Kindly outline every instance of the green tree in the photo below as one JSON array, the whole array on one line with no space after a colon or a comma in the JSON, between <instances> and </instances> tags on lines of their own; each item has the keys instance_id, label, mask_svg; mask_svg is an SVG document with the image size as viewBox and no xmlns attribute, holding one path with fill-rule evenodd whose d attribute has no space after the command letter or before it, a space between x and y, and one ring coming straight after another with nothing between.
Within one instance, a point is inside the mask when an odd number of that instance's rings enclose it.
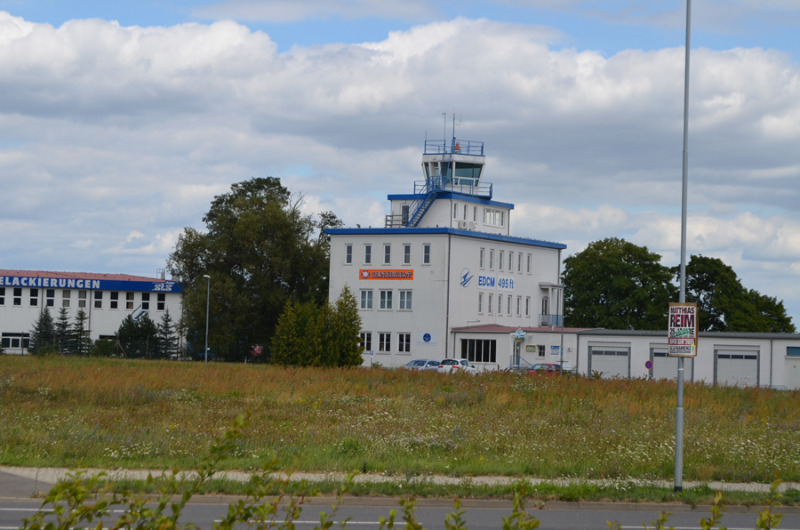
<instances>
[{"instance_id":1,"label":"green tree","mask_svg":"<svg viewBox=\"0 0 800 530\"><path fill-rule=\"evenodd\" d=\"M186 227L169 259L169 267L173 275L182 279L185 286L183 302L184 313L181 325L187 330L187 339L194 352L201 352L205 341L206 301L209 295L209 348L216 354L229 360L241 360L248 354L253 344L262 344L271 352L270 342L280 315L289 299L322 304L327 299L329 244L323 229L338 225L336 217L327 211L318 221L300 212L301 199L293 199L289 191L275 177L253 179L232 185L231 192L215 197L203 221L207 227L205 232ZM203 275L210 275L210 283Z\"/></svg>"},{"instance_id":2,"label":"green tree","mask_svg":"<svg viewBox=\"0 0 800 530\"><path fill-rule=\"evenodd\" d=\"M55 323L56 337L57 351L61 354L70 354L74 353L74 337L72 333L71 326L67 309L65 307L61 307Z\"/></svg>"},{"instance_id":3,"label":"green tree","mask_svg":"<svg viewBox=\"0 0 800 530\"><path fill-rule=\"evenodd\" d=\"M73 353L80 355L88 355L91 348L90 330L87 327L88 319L88 315L82 307L76 314L75 320L72 325L71 332L73 339Z\"/></svg>"},{"instance_id":4,"label":"green tree","mask_svg":"<svg viewBox=\"0 0 800 530\"><path fill-rule=\"evenodd\" d=\"M358 366L362 363L359 334L361 326L361 322L355 298L347 286L334 303L319 306L312 302L298 303L289 301L277 324L273 345L273 355L272 362L280 365L338 367Z\"/></svg>"},{"instance_id":5,"label":"green tree","mask_svg":"<svg viewBox=\"0 0 800 530\"><path fill-rule=\"evenodd\" d=\"M358 366L362 364L362 350L360 343L361 319L358 312L358 306L355 296L346 285L332 307L327 328L328 332L328 342L335 366Z\"/></svg>"},{"instance_id":6,"label":"green tree","mask_svg":"<svg viewBox=\"0 0 800 530\"><path fill-rule=\"evenodd\" d=\"M701 331L775 332L796 332L795 327L786 312L783 302L776 299L745 288L732 268L719 259L701 256L692 256L686 268L686 278L687 300L698 303L699 327ZM676 277L679 281L679 270L675 268Z\"/></svg>"},{"instance_id":7,"label":"green tree","mask_svg":"<svg viewBox=\"0 0 800 530\"><path fill-rule=\"evenodd\" d=\"M157 351L159 357L168 358L172 355L178 353L178 338L172 318L167 309L163 315L157 329L158 346Z\"/></svg>"},{"instance_id":8,"label":"green tree","mask_svg":"<svg viewBox=\"0 0 800 530\"><path fill-rule=\"evenodd\" d=\"M122 347L125 355L132 358L150 358L157 348L158 338L158 332L156 324L150 318L146 313L137 319L135 319L130 315L126 316L120 325L117 334L120 346Z\"/></svg>"},{"instance_id":9,"label":"green tree","mask_svg":"<svg viewBox=\"0 0 800 530\"><path fill-rule=\"evenodd\" d=\"M47 307L42 307L33 329L30 333L30 338L28 350L31 354L43 354L54 353L56 350L56 329L55 322Z\"/></svg>"},{"instance_id":10,"label":"green tree","mask_svg":"<svg viewBox=\"0 0 800 530\"><path fill-rule=\"evenodd\" d=\"M649 330L665 329L669 303L677 298L677 290L673 282L671 269L660 264L661 256L647 249L617 238L609 238L590 244L586 249L564 260L565 318L570 326Z\"/></svg>"}]
</instances>

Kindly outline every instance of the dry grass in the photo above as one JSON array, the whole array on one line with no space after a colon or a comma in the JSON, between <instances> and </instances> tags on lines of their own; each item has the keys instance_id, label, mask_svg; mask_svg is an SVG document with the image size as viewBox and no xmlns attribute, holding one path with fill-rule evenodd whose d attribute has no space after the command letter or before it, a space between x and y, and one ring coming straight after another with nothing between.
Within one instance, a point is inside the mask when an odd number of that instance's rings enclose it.
<instances>
[{"instance_id":1,"label":"dry grass","mask_svg":"<svg viewBox=\"0 0 800 530\"><path fill-rule=\"evenodd\" d=\"M288 369L259 365L0 356L0 462L7 465L42 465L80 467L192 468L234 417L245 411L252 415L247 437L225 464L232 468L256 469L269 460L286 469L384 472L407 475L438 473L458 475L496 474L596 478L672 478L674 470L675 384L668 382L536 377L506 373L485 374L477 377L376 369ZM800 481L800 393L759 389L716 388L689 384L685 390L684 478L688 480L727 480L771 482L778 471L784 480Z\"/></svg>"}]
</instances>

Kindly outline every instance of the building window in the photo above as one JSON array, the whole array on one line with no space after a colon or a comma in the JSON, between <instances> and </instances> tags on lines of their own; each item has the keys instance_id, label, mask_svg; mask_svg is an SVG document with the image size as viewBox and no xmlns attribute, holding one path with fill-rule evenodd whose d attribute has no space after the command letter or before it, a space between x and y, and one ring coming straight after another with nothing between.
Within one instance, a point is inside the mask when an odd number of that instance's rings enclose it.
<instances>
[{"instance_id":1,"label":"building window","mask_svg":"<svg viewBox=\"0 0 800 530\"><path fill-rule=\"evenodd\" d=\"M5 304L5 287L0 287L0 306L6 305Z\"/></svg>"},{"instance_id":2,"label":"building window","mask_svg":"<svg viewBox=\"0 0 800 530\"><path fill-rule=\"evenodd\" d=\"M424 245L423 243L423 264L430 264L431 262L431 246L429 243L425 243Z\"/></svg>"},{"instance_id":3,"label":"building window","mask_svg":"<svg viewBox=\"0 0 800 530\"><path fill-rule=\"evenodd\" d=\"M484 224L491 226L503 227L504 223L504 212L501 210L490 209L488 208L484 210Z\"/></svg>"},{"instance_id":4,"label":"building window","mask_svg":"<svg viewBox=\"0 0 800 530\"><path fill-rule=\"evenodd\" d=\"M407 265L411 263L411 244L404 244L403 249L403 264Z\"/></svg>"},{"instance_id":5,"label":"building window","mask_svg":"<svg viewBox=\"0 0 800 530\"><path fill-rule=\"evenodd\" d=\"M102 302L103 292L101 291L94 291L94 308L99 309L103 308L102 307Z\"/></svg>"},{"instance_id":6,"label":"building window","mask_svg":"<svg viewBox=\"0 0 800 530\"><path fill-rule=\"evenodd\" d=\"M491 294L488 294L487 310L488 314L492 314L493 312L493 294L489 293Z\"/></svg>"},{"instance_id":7,"label":"building window","mask_svg":"<svg viewBox=\"0 0 800 530\"><path fill-rule=\"evenodd\" d=\"M497 307L497 311L498 315L502 315L503 300L503 296L502 294L498 294Z\"/></svg>"},{"instance_id":8,"label":"building window","mask_svg":"<svg viewBox=\"0 0 800 530\"><path fill-rule=\"evenodd\" d=\"M398 333L398 348L401 353L410 353L410 349L411 335L410 333Z\"/></svg>"},{"instance_id":9,"label":"building window","mask_svg":"<svg viewBox=\"0 0 800 530\"><path fill-rule=\"evenodd\" d=\"M527 273L530 274L532 269L532 258L531 254L527 254Z\"/></svg>"},{"instance_id":10,"label":"building window","mask_svg":"<svg viewBox=\"0 0 800 530\"><path fill-rule=\"evenodd\" d=\"M545 357L545 346L543 345L538 345L537 348L539 357Z\"/></svg>"},{"instance_id":11,"label":"building window","mask_svg":"<svg viewBox=\"0 0 800 530\"><path fill-rule=\"evenodd\" d=\"M38 304L39 290L35 288L31 288L29 294L30 298L29 302L31 307L35 307L39 305Z\"/></svg>"},{"instance_id":12,"label":"building window","mask_svg":"<svg viewBox=\"0 0 800 530\"><path fill-rule=\"evenodd\" d=\"M67 308L71 307L70 306L70 298L71 292L68 290L63 290L62 293L62 307Z\"/></svg>"},{"instance_id":13,"label":"building window","mask_svg":"<svg viewBox=\"0 0 800 530\"><path fill-rule=\"evenodd\" d=\"M87 299L87 291L83 290L79 290L81 291L78 291L78 307L80 308L84 308L86 307Z\"/></svg>"},{"instance_id":14,"label":"building window","mask_svg":"<svg viewBox=\"0 0 800 530\"><path fill-rule=\"evenodd\" d=\"M54 307L55 305L55 290L53 289L47 289L45 293L46 301L46 306L49 307Z\"/></svg>"},{"instance_id":15,"label":"building window","mask_svg":"<svg viewBox=\"0 0 800 530\"><path fill-rule=\"evenodd\" d=\"M467 204L464 204L463 207L463 218L465 221L467 220L467 216L468 208Z\"/></svg>"},{"instance_id":16,"label":"building window","mask_svg":"<svg viewBox=\"0 0 800 530\"><path fill-rule=\"evenodd\" d=\"M485 250L484 248L480 248L479 255L479 268L484 268L485 256Z\"/></svg>"},{"instance_id":17,"label":"building window","mask_svg":"<svg viewBox=\"0 0 800 530\"><path fill-rule=\"evenodd\" d=\"M371 264L371 244L365 244L364 249L364 263L367 264Z\"/></svg>"},{"instance_id":18,"label":"building window","mask_svg":"<svg viewBox=\"0 0 800 530\"><path fill-rule=\"evenodd\" d=\"M470 362L489 363L497 363L497 355L496 340L480 339L461 339L461 358L469 360Z\"/></svg>"},{"instance_id":19,"label":"building window","mask_svg":"<svg viewBox=\"0 0 800 530\"><path fill-rule=\"evenodd\" d=\"M504 258L505 258L503 249L502 251L501 249L499 252L498 266L499 270L503 271L504 262Z\"/></svg>"},{"instance_id":20,"label":"building window","mask_svg":"<svg viewBox=\"0 0 800 530\"><path fill-rule=\"evenodd\" d=\"M389 244L385 244L383 245L384 253L384 258L383 263L386 264L390 264L391 262L391 245Z\"/></svg>"},{"instance_id":21,"label":"building window","mask_svg":"<svg viewBox=\"0 0 800 530\"><path fill-rule=\"evenodd\" d=\"M380 290L380 309L392 309L392 290Z\"/></svg>"},{"instance_id":22,"label":"building window","mask_svg":"<svg viewBox=\"0 0 800 530\"><path fill-rule=\"evenodd\" d=\"M516 303L516 316L520 316L521 306L521 296L517 296Z\"/></svg>"},{"instance_id":23,"label":"building window","mask_svg":"<svg viewBox=\"0 0 800 530\"><path fill-rule=\"evenodd\" d=\"M518 255L517 260L517 272L520 273L521 273L522 260L522 253L521 251Z\"/></svg>"},{"instance_id":24,"label":"building window","mask_svg":"<svg viewBox=\"0 0 800 530\"><path fill-rule=\"evenodd\" d=\"M481 314L482 314L483 310L483 293L478 293L478 313Z\"/></svg>"},{"instance_id":25,"label":"building window","mask_svg":"<svg viewBox=\"0 0 800 530\"><path fill-rule=\"evenodd\" d=\"M383 353L387 353L391 351L391 333L379 333L379 346L378 351Z\"/></svg>"},{"instance_id":26,"label":"building window","mask_svg":"<svg viewBox=\"0 0 800 530\"><path fill-rule=\"evenodd\" d=\"M530 297L526 297L525 304L525 317L529 317L530 315L530 305L531 299Z\"/></svg>"},{"instance_id":27,"label":"building window","mask_svg":"<svg viewBox=\"0 0 800 530\"><path fill-rule=\"evenodd\" d=\"M22 301L22 288L13 288L13 305L16 306L21 306L22 304L21 299Z\"/></svg>"},{"instance_id":28,"label":"building window","mask_svg":"<svg viewBox=\"0 0 800 530\"><path fill-rule=\"evenodd\" d=\"M509 251L508 256L508 270L509 272L513 272L513 255L514 255L513 251Z\"/></svg>"},{"instance_id":29,"label":"building window","mask_svg":"<svg viewBox=\"0 0 800 530\"><path fill-rule=\"evenodd\" d=\"M542 298L542 315L549 315L549 301L547 296L546 296Z\"/></svg>"},{"instance_id":30,"label":"building window","mask_svg":"<svg viewBox=\"0 0 800 530\"><path fill-rule=\"evenodd\" d=\"M110 302L110 306L108 306L112 309L117 309L118 307L119 292L110 292L109 294Z\"/></svg>"},{"instance_id":31,"label":"building window","mask_svg":"<svg viewBox=\"0 0 800 530\"><path fill-rule=\"evenodd\" d=\"M352 264L352 259L353 245L351 244L346 244L345 247L345 263L348 264Z\"/></svg>"},{"instance_id":32,"label":"building window","mask_svg":"<svg viewBox=\"0 0 800 530\"><path fill-rule=\"evenodd\" d=\"M132 292L126 292L126 309L129 310L133 310L134 308L134 293Z\"/></svg>"},{"instance_id":33,"label":"building window","mask_svg":"<svg viewBox=\"0 0 800 530\"><path fill-rule=\"evenodd\" d=\"M458 209L458 205L459 204L455 203L453 205L453 219L456 219L457 217Z\"/></svg>"},{"instance_id":34,"label":"building window","mask_svg":"<svg viewBox=\"0 0 800 530\"><path fill-rule=\"evenodd\" d=\"M361 297L360 308L363 309L373 309L373 290L360 290Z\"/></svg>"},{"instance_id":35,"label":"building window","mask_svg":"<svg viewBox=\"0 0 800 530\"><path fill-rule=\"evenodd\" d=\"M158 293L157 296L157 310L161 311L165 310L165 306L166 294L164 293Z\"/></svg>"},{"instance_id":36,"label":"building window","mask_svg":"<svg viewBox=\"0 0 800 530\"><path fill-rule=\"evenodd\" d=\"M489 254L489 261L488 266L490 270L494 268L494 249L490 249Z\"/></svg>"},{"instance_id":37,"label":"building window","mask_svg":"<svg viewBox=\"0 0 800 530\"><path fill-rule=\"evenodd\" d=\"M399 310L412 310L412 290L400 290L399 293Z\"/></svg>"},{"instance_id":38,"label":"building window","mask_svg":"<svg viewBox=\"0 0 800 530\"><path fill-rule=\"evenodd\" d=\"M512 301L512 297L510 294L507 298L507 309L506 313L510 316L511 315Z\"/></svg>"},{"instance_id":39,"label":"building window","mask_svg":"<svg viewBox=\"0 0 800 530\"><path fill-rule=\"evenodd\" d=\"M150 293L142 293L142 309L145 310L149 310Z\"/></svg>"},{"instance_id":40,"label":"building window","mask_svg":"<svg viewBox=\"0 0 800 530\"><path fill-rule=\"evenodd\" d=\"M372 351L372 332L360 332L360 345L363 351Z\"/></svg>"}]
</instances>

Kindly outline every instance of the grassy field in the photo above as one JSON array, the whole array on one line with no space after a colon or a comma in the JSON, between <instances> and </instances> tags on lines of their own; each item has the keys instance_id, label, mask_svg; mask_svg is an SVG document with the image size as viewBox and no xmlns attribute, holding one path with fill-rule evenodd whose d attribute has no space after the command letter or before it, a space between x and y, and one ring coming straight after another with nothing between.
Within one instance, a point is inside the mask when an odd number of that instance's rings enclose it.
<instances>
[{"instance_id":1,"label":"grassy field","mask_svg":"<svg viewBox=\"0 0 800 530\"><path fill-rule=\"evenodd\" d=\"M250 413L246 435L223 465L229 469L256 470L267 460L288 471L354 471L409 476L440 474L458 476L485 475L635 479L672 479L674 471L675 383L667 382L540 377L503 373L470 376L377 369L286 369L261 365L135 361L112 359L16 357L0 355L0 465L125 468L192 469L238 414ZM784 481L800 481L800 393L753 388L718 388L687 383L685 390L684 480L711 480L772 482L778 472Z\"/></svg>"}]
</instances>

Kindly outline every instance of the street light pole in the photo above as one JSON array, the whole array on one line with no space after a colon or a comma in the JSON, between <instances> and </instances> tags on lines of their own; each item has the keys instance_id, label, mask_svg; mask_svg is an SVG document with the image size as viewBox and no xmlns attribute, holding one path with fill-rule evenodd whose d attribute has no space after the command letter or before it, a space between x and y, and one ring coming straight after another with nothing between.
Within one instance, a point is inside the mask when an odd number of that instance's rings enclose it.
<instances>
[{"instance_id":1,"label":"street light pole","mask_svg":"<svg viewBox=\"0 0 800 530\"><path fill-rule=\"evenodd\" d=\"M209 319L209 314L210 292L210 275L206 275L202 276L207 279L207 300L206 311L205 334L205 342L204 357L204 361L207 365L208 359L208 341Z\"/></svg>"}]
</instances>

